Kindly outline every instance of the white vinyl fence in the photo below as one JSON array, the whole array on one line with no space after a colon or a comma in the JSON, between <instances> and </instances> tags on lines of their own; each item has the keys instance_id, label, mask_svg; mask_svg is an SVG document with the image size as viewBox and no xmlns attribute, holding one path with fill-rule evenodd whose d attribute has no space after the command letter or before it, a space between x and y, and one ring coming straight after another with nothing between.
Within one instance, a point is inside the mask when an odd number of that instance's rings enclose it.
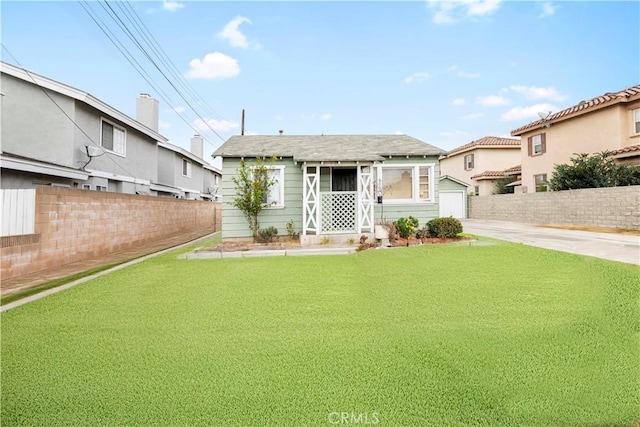
<instances>
[{"instance_id":1,"label":"white vinyl fence","mask_svg":"<svg viewBox=\"0 0 640 427\"><path fill-rule=\"evenodd\" d=\"M0 191L0 200L2 203L2 216L1 221L2 223L1 236L10 236L30 234L34 234L35 222L35 189L4 189Z\"/></svg>"}]
</instances>

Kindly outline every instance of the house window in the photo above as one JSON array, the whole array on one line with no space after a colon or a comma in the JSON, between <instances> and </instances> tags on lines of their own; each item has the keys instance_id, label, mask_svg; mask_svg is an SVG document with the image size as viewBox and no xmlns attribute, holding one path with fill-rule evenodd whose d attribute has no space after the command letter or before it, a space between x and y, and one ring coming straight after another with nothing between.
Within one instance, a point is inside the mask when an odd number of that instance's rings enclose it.
<instances>
[{"instance_id":1,"label":"house window","mask_svg":"<svg viewBox=\"0 0 640 427\"><path fill-rule=\"evenodd\" d=\"M182 168L182 175L186 177L191 177L191 162L185 159L183 159Z\"/></svg>"},{"instance_id":2,"label":"house window","mask_svg":"<svg viewBox=\"0 0 640 427\"><path fill-rule=\"evenodd\" d=\"M464 157L464 166L465 170L472 170L474 167L474 154L469 154Z\"/></svg>"},{"instance_id":3,"label":"house window","mask_svg":"<svg viewBox=\"0 0 640 427\"><path fill-rule=\"evenodd\" d=\"M417 165L413 166L406 166L388 166L380 167L378 171L378 177L381 177L382 191L383 200L399 203L410 202L427 202L433 200L433 189L431 184L433 180L433 170L432 166Z\"/></svg>"},{"instance_id":4,"label":"house window","mask_svg":"<svg viewBox=\"0 0 640 427\"><path fill-rule=\"evenodd\" d=\"M640 109L637 109L633 111L634 127L635 132L636 134L640 134Z\"/></svg>"},{"instance_id":5,"label":"house window","mask_svg":"<svg viewBox=\"0 0 640 427\"><path fill-rule=\"evenodd\" d=\"M546 192L547 190L547 175L546 173L544 174L540 174L534 175L534 180L535 184L536 192Z\"/></svg>"},{"instance_id":6,"label":"house window","mask_svg":"<svg viewBox=\"0 0 640 427\"><path fill-rule=\"evenodd\" d=\"M474 186L474 193L477 197L479 194L479 186Z\"/></svg>"},{"instance_id":7,"label":"house window","mask_svg":"<svg viewBox=\"0 0 640 427\"><path fill-rule=\"evenodd\" d=\"M103 119L101 121L101 144L103 148L114 153L122 156L126 156L126 133L125 129Z\"/></svg>"},{"instance_id":8,"label":"house window","mask_svg":"<svg viewBox=\"0 0 640 427\"><path fill-rule=\"evenodd\" d=\"M542 133L528 138L528 155L533 156L540 155L546 152L546 134Z\"/></svg>"},{"instance_id":9,"label":"house window","mask_svg":"<svg viewBox=\"0 0 640 427\"><path fill-rule=\"evenodd\" d=\"M83 184L82 187L83 190L91 190L91 185L89 184Z\"/></svg>"},{"instance_id":10,"label":"house window","mask_svg":"<svg viewBox=\"0 0 640 427\"><path fill-rule=\"evenodd\" d=\"M105 186L96 185L96 191L106 192L107 191L107 187Z\"/></svg>"},{"instance_id":11,"label":"house window","mask_svg":"<svg viewBox=\"0 0 640 427\"><path fill-rule=\"evenodd\" d=\"M274 179L275 183L270 189L264 201L270 207L284 207L284 166L279 167L275 166L270 168L268 172L269 176L269 179Z\"/></svg>"}]
</instances>

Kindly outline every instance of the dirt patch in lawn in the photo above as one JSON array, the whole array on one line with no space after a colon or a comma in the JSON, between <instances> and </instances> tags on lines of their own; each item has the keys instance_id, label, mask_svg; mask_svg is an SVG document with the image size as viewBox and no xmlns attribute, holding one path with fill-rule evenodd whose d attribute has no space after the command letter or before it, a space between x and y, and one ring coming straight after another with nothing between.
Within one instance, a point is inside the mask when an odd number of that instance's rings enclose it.
<instances>
[{"instance_id":1,"label":"dirt patch in lawn","mask_svg":"<svg viewBox=\"0 0 640 427\"><path fill-rule=\"evenodd\" d=\"M401 238L396 239L390 242L390 246L395 247L411 246L425 244L434 244L453 243L458 242L471 241L475 238L464 236L466 237L446 238L422 238L420 239L411 237L407 239Z\"/></svg>"},{"instance_id":2,"label":"dirt patch in lawn","mask_svg":"<svg viewBox=\"0 0 640 427\"><path fill-rule=\"evenodd\" d=\"M237 241L233 242L226 242L217 244L212 247L201 249L206 251L229 252L257 250L280 250L300 248L301 246L300 241L278 241L266 243L259 243L248 241Z\"/></svg>"}]
</instances>

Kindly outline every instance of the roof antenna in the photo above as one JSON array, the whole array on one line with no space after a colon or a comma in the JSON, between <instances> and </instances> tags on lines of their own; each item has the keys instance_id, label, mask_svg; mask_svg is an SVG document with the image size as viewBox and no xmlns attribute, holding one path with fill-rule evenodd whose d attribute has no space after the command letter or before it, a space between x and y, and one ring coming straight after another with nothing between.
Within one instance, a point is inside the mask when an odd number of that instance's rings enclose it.
<instances>
[{"instance_id":1,"label":"roof antenna","mask_svg":"<svg viewBox=\"0 0 640 427\"><path fill-rule=\"evenodd\" d=\"M544 123L545 122L547 121L551 114L551 111L547 112L549 113L539 112L538 115ZM551 127L551 123L547 123L543 126L546 128L547 128Z\"/></svg>"},{"instance_id":2,"label":"roof antenna","mask_svg":"<svg viewBox=\"0 0 640 427\"><path fill-rule=\"evenodd\" d=\"M282 135L284 131L284 129L283 131L282 129L278 131L280 135Z\"/></svg>"},{"instance_id":3,"label":"roof antenna","mask_svg":"<svg viewBox=\"0 0 640 427\"><path fill-rule=\"evenodd\" d=\"M241 127L241 136L243 136L245 132L245 111L246 110L242 109Z\"/></svg>"}]
</instances>

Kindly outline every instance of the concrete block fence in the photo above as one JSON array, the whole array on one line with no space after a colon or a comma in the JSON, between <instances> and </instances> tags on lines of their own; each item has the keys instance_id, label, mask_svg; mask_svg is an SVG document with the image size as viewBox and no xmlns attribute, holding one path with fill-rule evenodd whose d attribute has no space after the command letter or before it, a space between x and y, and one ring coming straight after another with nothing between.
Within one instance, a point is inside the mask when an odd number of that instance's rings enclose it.
<instances>
[{"instance_id":1,"label":"concrete block fence","mask_svg":"<svg viewBox=\"0 0 640 427\"><path fill-rule=\"evenodd\" d=\"M211 202L94 191L55 187L36 186L35 225L33 234L2 237L1 270L2 280L9 279L59 266L102 256L121 250L144 246L165 238L171 238L189 233L199 232L204 235L221 229L222 209L220 202Z\"/></svg>"},{"instance_id":2,"label":"concrete block fence","mask_svg":"<svg viewBox=\"0 0 640 427\"><path fill-rule=\"evenodd\" d=\"M541 224L591 226L636 230L640 230L640 186L622 187L584 189L553 192L497 195L469 197L469 218L474 219L500 220L527 223Z\"/></svg>"}]
</instances>

